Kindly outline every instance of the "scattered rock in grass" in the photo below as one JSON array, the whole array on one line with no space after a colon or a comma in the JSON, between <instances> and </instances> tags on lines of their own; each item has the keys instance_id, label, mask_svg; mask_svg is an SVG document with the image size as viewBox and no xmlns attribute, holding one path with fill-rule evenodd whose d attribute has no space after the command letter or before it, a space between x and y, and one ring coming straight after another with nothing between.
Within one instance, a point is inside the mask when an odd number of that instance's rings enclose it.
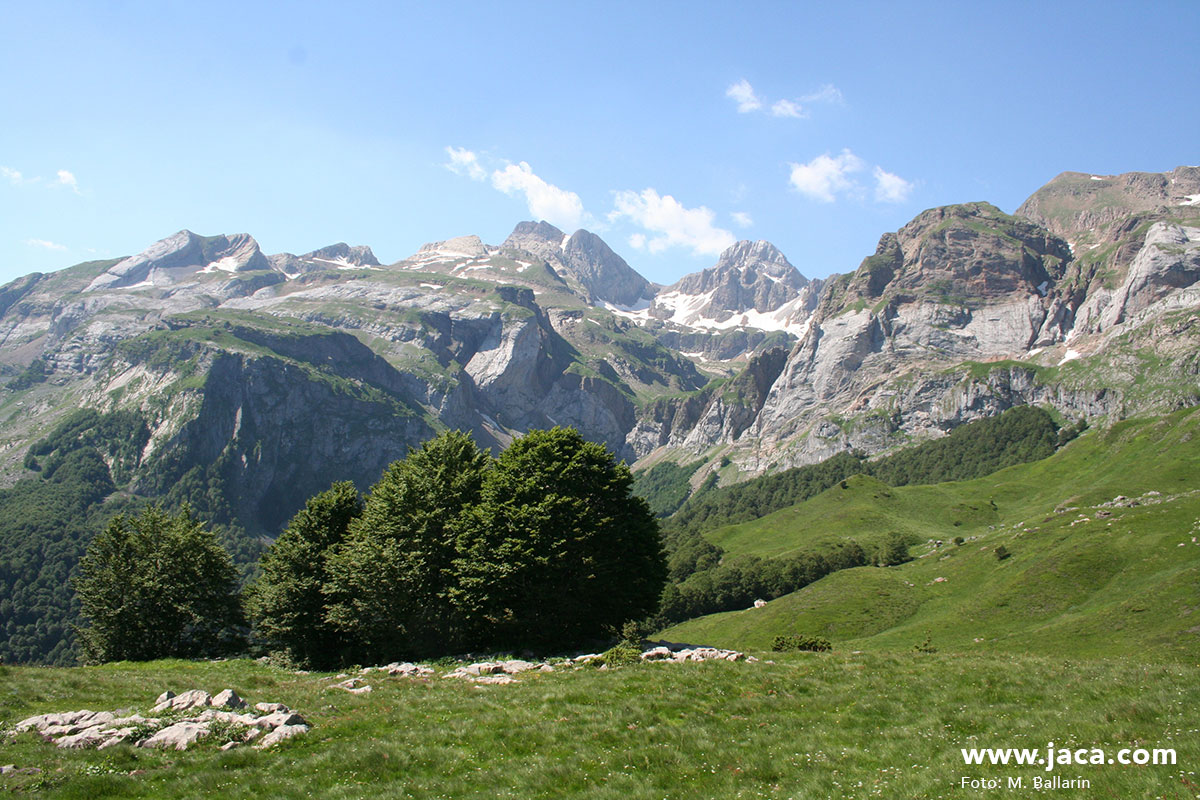
<instances>
[{"instance_id":1,"label":"scattered rock in grass","mask_svg":"<svg viewBox=\"0 0 1200 800\"><path fill-rule=\"evenodd\" d=\"M153 716L146 717L136 714L118 717L116 712L94 712L87 710L37 715L18 722L14 727L15 732L35 731L60 748L107 748L130 741L138 746L185 750L210 733L211 723L218 722L243 726L242 742L249 741L265 733L258 747L264 748L310 729L305 719L278 703L259 703L256 708L263 716L229 710L246 708L247 703L232 690L226 690L213 697L200 690L192 690L177 696L168 691L159 696L154 713L198 709L194 715L166 720ZM283 735L271 737L280 728L288 729Z\"/></svg>"},{"instance_id":2,"label":"scattered rock in grass","mask_svg":"<svg viewBox=\"0 0 1200 800\"><path fill-rule=\"evenodd\" d=\"M242 709L247 707L247 703L232 689L226 689L213 696L209 705L216 708Z\"/></svg>"},{"instance_id":3,"label":"scattered rock in grass","mask_svg":"<svg viewBox=\"0 0 1200 800\"><path fill-rule=\"evenodd\" d=\"M349 678L345 680L334 684L327 688L334 688L343 690L353 694L363 694L370 693L373 688L369 685L364 685L362 680L358 678Z\"/></svg>"},{"instance_id":4,"label":"scattered rock in grass","mask_svg":"<svg viewBox=\"0 0 1200 800\"><path fill-rule=\"evenodd\" d=\"M151 736L138 744L139 747L184 750L209 733L209 724L204 722L196 722L182 721L161 729Z\"/></svg>"},{"instance_id":5,"label":"scattered rock in grass","mask_svg":"<svg viewBox=\"0 0 1200 800\"><path fill-rule=\"evenodd\" d=\"M295 725L283 725L276 728L269 733L265 735L259 743L255 745L255 749L266 749L282 741L307 732L310 728L305 724L297 724Z\"/></svg>"},{"instance_id":6,"label":"scattered rock in grass","mask_svg":"<svg viewBox=\"0 0 1200 800\"><path fill-rule=\"evenodd\" d=\"M281 703L273 703L261 702L255 704L254 709L265 714L270 714L278 712L289 712L290 710L287 706Z\"/></svg>"},{"instance_id":7,"label":"scattered rock in grass","mask_svg":"<svg viewBox=\"0 0 1200 800\"><path fill-rule=\"evenodd\" d=\"M209 693L202 690L190 690L178 695L173 696L155 705L152 709L152 713L160 713L167 710L185 710L200 707L206 707L210 705L212 697Z\"/></svg>"}]
</instances>

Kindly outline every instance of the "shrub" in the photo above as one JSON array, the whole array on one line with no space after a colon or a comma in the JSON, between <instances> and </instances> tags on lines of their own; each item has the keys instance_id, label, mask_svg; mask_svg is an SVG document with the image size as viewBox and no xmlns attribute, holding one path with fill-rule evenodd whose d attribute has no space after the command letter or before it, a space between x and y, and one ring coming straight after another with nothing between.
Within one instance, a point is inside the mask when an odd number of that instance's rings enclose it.
<instances>
[{"instance_id":1,"label":"shrub","mask_svg":"<svg viewBox=\"0 0 1200 800\"><path fill-rule=\"evenodd\" d=\"M777 652L796 651L821 652L832 652L832 644L826 639L822 637L808 636L800 634L775 636L772 645L772 650Z\"/></svg>"},{"instance_id":2,"label":"shrub","mask_svg":"<svg viewBox=\"0 0 1200 800\"><path fill-rule=\"evenodd\" d=\"M994 551L996 559L1002 561L1008 558L1012 555L1004 545L1000 545Z\"/></svg>"}]
</instances>

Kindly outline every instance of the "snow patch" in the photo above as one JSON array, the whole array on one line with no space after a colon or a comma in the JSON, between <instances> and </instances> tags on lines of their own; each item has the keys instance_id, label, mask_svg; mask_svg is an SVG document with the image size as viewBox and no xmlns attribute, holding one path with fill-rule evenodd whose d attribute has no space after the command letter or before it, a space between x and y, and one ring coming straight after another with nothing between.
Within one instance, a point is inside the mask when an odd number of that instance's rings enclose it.
<instances>
[{"instance_id":1,"label":"snow patch","mask_svg":"<svg viewBox=\"0 0 1200 800\"><path fill-rule=\"evenodd\" d=\"M604 300L599 301L599 306L614 313L629 312L639 312L647 310L652 303L652 299L641 297L634 304L630 305L609 302Z\"/></svg>"},{"instance_id":2,"label":"snow patch","mask_svg":"<svg viewBox=\"0 0 1200 800\"><path fill-rule=\"evenodd\" d=\"M422 288L426 288L434 290L439 290L444 288L444 285L441 285L429 283L421 283L418 285Z\"/></svg>"},{"instance_id":3,"label":"snow patch","mask_svg":"<svg viewBox=\"0 0 1200 800\"><path fill-rule=\"evenodd\" d=\"M1098 176L1093 175L1089 178L1094 181L1101 181L1106 179L1104 177Z\"/></svg>"},{"instance_id":4,"label":"snow patch","mask_svg":"<svg viewBox=\"0 0 1200 800\"><path fill-rule=\"evenodd\" d=\"M217 261L211 262L202 269L200 273L208 274L220 271L228 272L232 273L238 271L239 263L236 257L228 256Z\"/></svg>"},{"instance_id":5,"label":"snow patch","mask_svg":"<svg viewBox=\"0 0 1200 800\"><path fill-rule=\"evenodd\" d=\"M1049 283L1048 281L1044 281L1036 287L1038 291L1043 297L1047 295L1047 291Z\"/></svg>"},{"instance_id":6,"label":"snow patch","mask_svg":"<svg viewBox=\"0 0 1200 800\"><path fill-rule=\"evenodd\" d=\"M1182 206L1195 206L1200 205L1200 194L1195 194L1184 197L1186 198L1177 205Z\"/></svg>"},{"instance_id":7,"label":"snow patch","mask_svg":"<svg viewBox=\"0 0 1200 800\"><path fill-rule=\"evenodd\" d=\"M1064 364L1070 361L1075 360L1081 357L1081 353L1073 349L1067 349L1065 356L1058 362L1058 366Z\"/></svg>"},{"instance_id":8,"label":"snow patch","mask_svg":"<svg viewBox=\"0 0 1200 800\"><path fill-rule=\"evenodd\" d=\"M353 263L348 260L342 255L335 259L327 259L315 257L311 260L332 265L341 270L349 270L366 269L380 271L381 267L366 266Z\"/></svg>"}]
</instances>

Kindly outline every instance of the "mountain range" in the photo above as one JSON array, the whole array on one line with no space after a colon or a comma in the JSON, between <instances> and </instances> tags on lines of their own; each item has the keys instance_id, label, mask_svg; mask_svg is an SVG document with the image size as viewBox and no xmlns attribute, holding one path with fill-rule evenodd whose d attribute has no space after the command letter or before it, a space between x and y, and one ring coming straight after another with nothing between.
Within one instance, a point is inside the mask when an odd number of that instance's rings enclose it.
<instances>
[{"instance_id":1,"label":"mountain range","mask_svg":"<svg viewBox=\"0 0 1200 800\"><path fill-rule=\"evenodd\" d=\"M1168 173L1108 176L1066 172L1039 189L1012 216L983 201L930 209L882 239L854 271L810 281L770 242L738 241L709 268L662 287L645 279L595 233L567 233L544 222L521 222L499 246L469 235L430 243L394 264L382 265L368 247L336 244L305 254L264 254L249 234L205 236L182 230L129 257L24 276L0 288L0 477L7 486L30 473L29 451L83 408L105 415L130 414L145 430L141 449L117 459L118 446L84 425L74 436L98 449L123 492L154 498L187 481L219 482L235 521L256 535L272 536L306 498L340 478L368 487L388 463L445 426L469 430L486 446L499 447L527 429L570 424L639 468L666 461L702 462L695 484L716 473L722 483L822 459L843 450L878 453L1022 403L1051 407L1064 417L1120 418L1200 403L1200 167L1180 167Z\"/></svg>"}]
</instances>

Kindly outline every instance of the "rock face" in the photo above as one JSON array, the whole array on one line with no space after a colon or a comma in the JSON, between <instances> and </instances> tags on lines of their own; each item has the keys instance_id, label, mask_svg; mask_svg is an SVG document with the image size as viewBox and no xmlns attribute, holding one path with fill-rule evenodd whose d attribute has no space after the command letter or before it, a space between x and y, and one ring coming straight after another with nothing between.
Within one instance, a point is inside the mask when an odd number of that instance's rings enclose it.
<instances>
[{"instance_id":1,"label":"rock face","mask_svg":"<svg viewBox=\"0 0 1200 800\"><path fill-rule=\"evenodd\" d=\"M145 283L152 285L169 285L197 272L222 272L231 273L271 269L270 263L260 250L256 241L246 233L229 236L202 237L184 229L176 234L160 241L138 255L121 261L99 276L87 287L87 291L126 288Z\"/></svg>"}]
</instances>

